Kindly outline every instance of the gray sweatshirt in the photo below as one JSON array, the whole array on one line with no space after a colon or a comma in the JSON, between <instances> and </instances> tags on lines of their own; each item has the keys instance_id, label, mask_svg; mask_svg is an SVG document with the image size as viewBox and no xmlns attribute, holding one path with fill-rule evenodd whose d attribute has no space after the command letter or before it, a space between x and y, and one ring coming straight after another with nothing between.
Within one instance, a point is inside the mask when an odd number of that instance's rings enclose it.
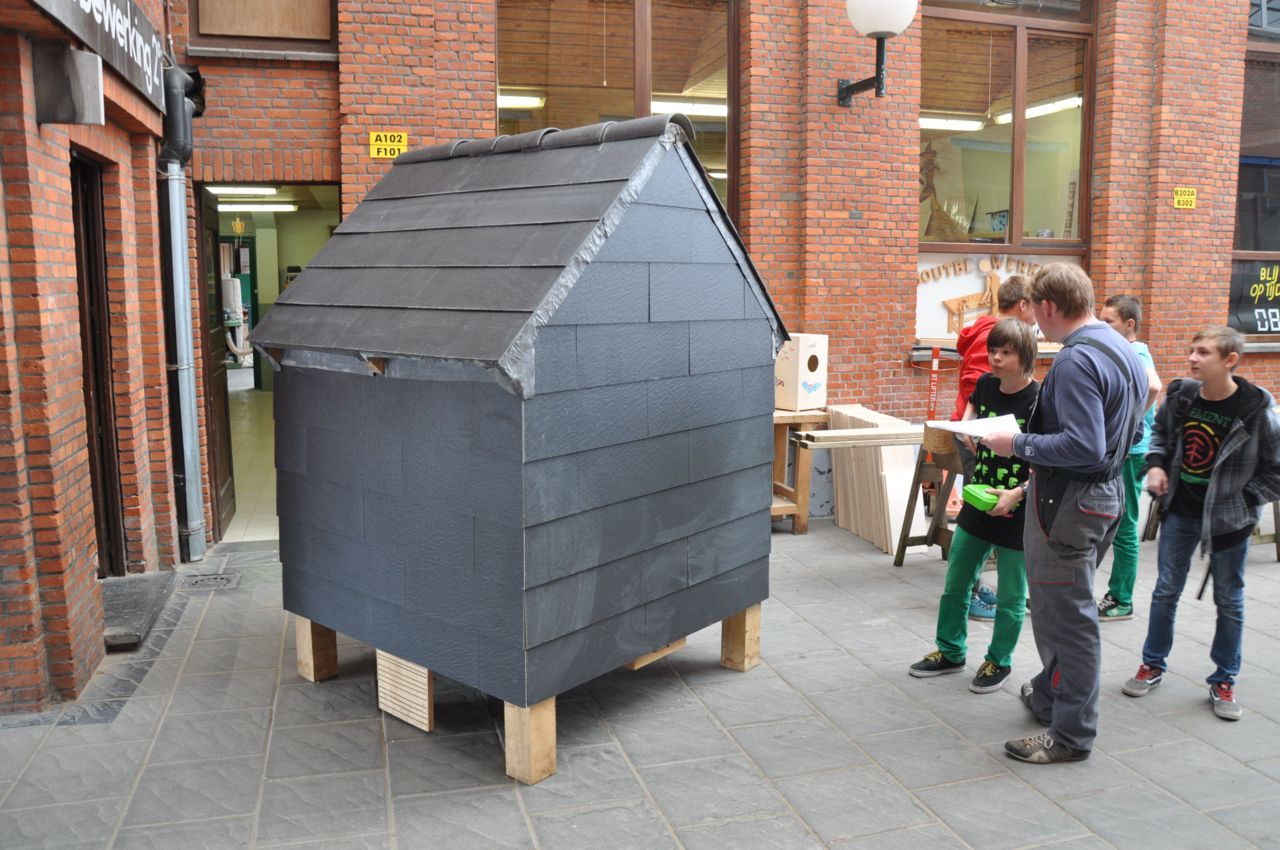
<instances>
[{"instance_id":1,"label":"gray sweatshirt","mask_svg":"<svg viewBox=\"0 0 1280 850\"><path fill-rule=\"evenodd\" d=\"M1017 435L1014 442L1014 453L1038 466L1065 467L1085 473L1105 470L1115 450L1126 453L1142 434L1142 424L1139 416L1137 431L1126 432L1125 423L1132 422L1134 405L1140 403L1135 381L1142 379L1141 401L1146 402L1146 369L1125 339L1104 323L1098 321L1079 328L1063 340L1063 349L1056 357L1044 382L1038 402L1039 424L1038 433ZM1113 349L1130 368L1125 375L1106 354L1087 345L1069 345L1080 336L1091 336Z\"/></svg>"}]
</instances>

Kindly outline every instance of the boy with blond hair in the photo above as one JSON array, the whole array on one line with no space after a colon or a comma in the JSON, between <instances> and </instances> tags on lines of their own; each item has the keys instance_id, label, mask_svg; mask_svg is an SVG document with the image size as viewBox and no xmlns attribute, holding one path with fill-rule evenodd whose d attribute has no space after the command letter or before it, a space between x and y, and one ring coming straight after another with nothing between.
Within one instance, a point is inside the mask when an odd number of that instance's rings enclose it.
<instances>
[{"instance_id":1,"label":"boy with blond hair","mask_svg":"<svg viewBox=\"0 0 1280 850\"><path fill-rule=\"evenodd\" d=\"M1213 712L1224 720L1238 720L1243 712L1234 695L1234 684L1240 668L1244 615L1244 572L1249 539L1265 504L1280 498L1280 423L1272 410L1274 400L1267 391L1233 374L1244 352L1244 337L1233 328L1218 326L1205 329L1194 336L1187 359L1191 378L1173 382L1156 418L1148 456L1147 488L1167 509L1160 531L1157 581L1152 597L1147 635L1138 672L1122 688L1131 697L1143 697L1162 682L1173 641L1177 606L1197 545L1208 558L1217 617L1210 657L1216 668L1207 678Z\"/></svg>"}]
</instances>

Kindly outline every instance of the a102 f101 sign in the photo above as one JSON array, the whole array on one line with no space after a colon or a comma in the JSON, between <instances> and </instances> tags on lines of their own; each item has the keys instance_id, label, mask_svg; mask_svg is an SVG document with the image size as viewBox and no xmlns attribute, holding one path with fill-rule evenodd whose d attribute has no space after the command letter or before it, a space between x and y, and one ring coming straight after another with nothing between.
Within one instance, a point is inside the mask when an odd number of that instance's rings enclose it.
<instances>
[{"instance_id":1,"label":"a102 f101 sign","mask_svg":"<svg viewBox=\"0 0 1280 850\"><path fill-rule=\"evenodd\" d=\"M1229 324L1243 333L1250 334L1280 334L1280 261L1237 261L1233 263Z\"/></svg>"}]
</instances>

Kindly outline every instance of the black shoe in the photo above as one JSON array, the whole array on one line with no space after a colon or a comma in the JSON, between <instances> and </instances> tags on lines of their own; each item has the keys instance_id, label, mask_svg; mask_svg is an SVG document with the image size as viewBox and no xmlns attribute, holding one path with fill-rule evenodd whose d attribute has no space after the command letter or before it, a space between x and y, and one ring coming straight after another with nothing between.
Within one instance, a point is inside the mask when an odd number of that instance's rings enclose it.
<instances>
[{"instance_id":1,"label":"black shoe","mask_svg":"<svg viewBox=\"0 0 1280 850\"><path fill-rule=\"evenodd\" d=\"M1085 760L1090 756L1090 750L1079 750L1054 740L1047 732L1035 737L1010 740L1005 743L1006 754L1011 757L1025 762L1037 764L1049 764Z\"/></svg>"},{"instance_id":2,"label":"black shoe","mask_svg":"<svg viewBox=\"0 0 1280 850\"><path fill-rule=\"evenodd\" d=\"M998 666L989 661L984 661L969 687L971 692L979 694L989 693L998 690L1003 682L1009 675L1012 667L1006 666Z\"/></svg>"},{"instance_id":3,"label":"black shoe","mask_svg":"<svg viewBox=\"0 0 1280 850\"><path fill-rule=\"evenodd\" d=\"M908 671L910 676L924 678L962 671L965 667L964 661L955 662L946 658L941 651L934 651L918 662L910 666Z\"/></svg>"}]
</instances>

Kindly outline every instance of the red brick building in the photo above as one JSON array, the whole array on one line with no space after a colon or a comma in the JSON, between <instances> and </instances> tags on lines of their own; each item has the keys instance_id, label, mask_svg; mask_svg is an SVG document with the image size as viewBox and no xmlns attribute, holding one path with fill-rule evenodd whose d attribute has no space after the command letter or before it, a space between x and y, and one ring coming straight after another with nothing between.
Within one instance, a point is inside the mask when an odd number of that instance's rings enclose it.
<instances>
[{"instance_id":1,"label":"red brick building","mask_svg":"<svg viewBox=\"0 0 1280 850\"><path fill-rule=\"evenodd\" d=\"M1268 180L1280 166L1279 16L1254 3L1174 0L926 0L912 27L888 43L888 97L857 96L848 109L836 105L836 80L872 74L875 44L853 32L839 0L511 0L399 3L346 0L0 0L0 464L0 710L76 694L101 657L101 608L95 577L107 547L112 571L163 569L179 557L179 518L166 344L157 172L162 112L119 67L103 61L105 124L41 123L36 116L39 41L48 40L100 52L68 16L134 10L205 82L206 111L195 122L188 216L206 529L213 543L235 511L226 416L221 288L236 273L260 312L385 169L395 149L548 126L567 127L667 110L687 112L697 123L699 152L791 329L830 335L830 397L918 419L925 415L927 377L906 363L916 338L944 338L989 280L1051 259L1082 263L1100 292L1138 294L1147 306L1146 330L1162 374L1176 376L1191 331L1228 318L1254 335L1242 371L1266 385L1280 385L1280 360L1267 340L1280 331L1280 226ZM102 319L89 311L76 194L101 185ZM251 210L228 203L227 191L241 191ZM116 460L111 470L94 460L106 449Z\"/></svg>"}]
</instances>

